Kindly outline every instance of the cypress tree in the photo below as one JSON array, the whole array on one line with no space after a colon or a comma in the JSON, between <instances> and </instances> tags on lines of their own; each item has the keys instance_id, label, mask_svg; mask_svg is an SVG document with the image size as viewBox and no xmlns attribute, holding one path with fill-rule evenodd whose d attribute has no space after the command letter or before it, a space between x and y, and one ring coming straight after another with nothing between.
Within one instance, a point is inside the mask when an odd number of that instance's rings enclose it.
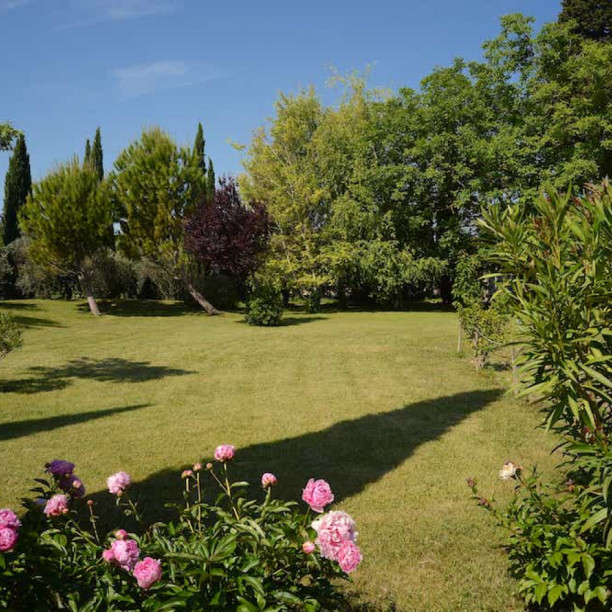
<instances>
[{"instance_id":1,"label":"cypress tree","mask_svg":"<svg viewBox=\"0 0 612 612\"><path fill-rule=\"evenodd\" d=\"M18 211L22 207L31 191L32 186L30 160L24 136L19 135L12 155L10 159L7 173L5 179L4 202L4 214L3 241L6 246L20 236L18 224Z\"/></svg>"},{"instance_id":2,"label":"cypress tree","mask_svg":"<svg viewBox=\"0 0 612 612\"><path fill-rule=\"evenodd\" d=\"M198 123L198 127L194 143L194 154L198 162L198 166L201 170L203 174L206 174L205 142L202 125L201 123Z\"/></svg>"},{"instance_id":3,"label":"cypress tree","mask_svg":"<svg viewBox=\"0 0 612 612\"><path fill-rule=\"evenodd\" d=\"M99 180L102 181L104 177L103 156L103 151L102 147L101 138L100 128L98 127L96 131L91 152L91 161L94 169L97 175Z\"/></svg>"},{"instance_id":4,"label":"cypress tree","mask_svg":"<svg viewBox=\"0 0 612 612\"><path fill-rule=\"evenodd\" d=\"M586 38L602 41L612 42L612 2L609 0L563 0L562 5L562 10L559 16L559 22L563 23L572 20L575 22L574 32Z\"/></svg>"},{"instance_id":5,"label":"cypress tree","mask_svg":"<svg viewBox=\"0 0 612 612\"><path fill-rule=\"evenodd\" d=\"M85 147L84 161L84 165L90 164L91 162L91 146L90 141L91 140L87 139Z\"/></svg>"},{"instance_id":6,"label":"cypress tree","mask_svg":"<svg viewBox=\"0 0 612 612\"><path fill-rule=\"evenodd\" d=\"M214 201L215 193L216 190L215 187L216 186L214 169L212 161L209 156L208 161L208 169L206 175L206 189L207 201L211 202Z\"/></svg>"}]
</instances>

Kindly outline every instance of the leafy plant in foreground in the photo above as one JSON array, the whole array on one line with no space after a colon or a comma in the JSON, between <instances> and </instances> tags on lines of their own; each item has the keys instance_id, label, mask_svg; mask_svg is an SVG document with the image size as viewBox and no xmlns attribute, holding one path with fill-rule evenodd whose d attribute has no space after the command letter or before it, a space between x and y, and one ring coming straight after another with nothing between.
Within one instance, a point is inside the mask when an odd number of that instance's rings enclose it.
<instances>
[{"instance_id":1,"label":"leafy plant in foreground","mask_svg":"<svg viewBox=\"0 0 612 612\"><path fill-rule=\"evenodd\" d=\"M272 490L278 479L268 472L261 477L262 495L259 500L246 497L246 482L231 482L229 465L236 454L233 445L220 445L215 451L215 463L197 464L182 472L184 504L176 506L177 520L157 523L146 527L141 520L139 509L130 497L131 477L122 471L107 478L108 488L130 523L139 525L133 533L120 528L106 535L100 533L100 521L71 462L56 459L47 464L45 478L36 478L35 498L23 500L26 511L20 520L10 509L0 510L0 607L34 610L64 609L84 611L97 610L237 610L243 612L262 610L347 610L345 597L337 583L362 562L353 519L343 511L323 512L335 499L327 482L310 478L301 496L309 508L302 512L296 503L274 499ZM203 501L210 482L219 492L214 504ZM312 522L312 512L319 516Z\"/></svg>"}]
</instances>

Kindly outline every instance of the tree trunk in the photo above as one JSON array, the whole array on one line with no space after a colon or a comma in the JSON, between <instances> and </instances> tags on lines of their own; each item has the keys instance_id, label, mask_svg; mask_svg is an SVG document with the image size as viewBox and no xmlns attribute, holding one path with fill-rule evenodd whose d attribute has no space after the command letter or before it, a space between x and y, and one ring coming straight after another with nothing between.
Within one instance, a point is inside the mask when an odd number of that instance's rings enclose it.
<instances>
[{"instance_id":1,"label":"tree trunk","mask_svg":"<svg viewBox=\"0 0 612 612\"><path fill-rule=\"evenodd\" d=\"M210 315L216 315L221 313L213 307L214 306L204 298L190 282L187 282L186 285L188 290L190 294L199 305Z\"/></svg>"},{"instance_id":2,"label":"tree trunk","mask_svg":"<svg viewBox=\"0 0 612 612\"><path fill-rule=\"evenodd\" d=\"M87 300L91 313L95 316L100 316L101 314L99 310L95 299L93 293L90 280L86 274L79 274L78 278L83 291L85 293Z\"/></svg>"}]
</instances>

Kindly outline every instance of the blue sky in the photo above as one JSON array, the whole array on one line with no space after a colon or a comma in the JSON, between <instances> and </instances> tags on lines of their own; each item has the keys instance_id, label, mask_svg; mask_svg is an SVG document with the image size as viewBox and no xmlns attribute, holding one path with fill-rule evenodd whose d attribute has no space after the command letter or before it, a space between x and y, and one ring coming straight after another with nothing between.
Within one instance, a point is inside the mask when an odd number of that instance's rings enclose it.
<instances>
[{"instance_id":1,"label":"blue sky","mask_svg":"<svg viewBox=\"0 0 612 612\"><path fill-rule=\"evenodd\" d=\"M455 56L478 59L482 41L497 34L500 15L519 11L535 17L538 25L557 18L559 0L285 0L0 0L0 121L9 120L26 134L35 179L39 178L56 163L82 153L86 137L92 137L97 125L101 126L107 171L118 153L148 125L160 124L182 143L193 141L198 120L204 125L208 153L213 157L217 174L240 172L240 154L229 145L229 140L247 143L253 130L273 113L273 103L279 91L292 92L309 83L323 89L332 64L342 73L375 63L370 82L373 86L416 86L435 65L448 65ZM0 177L4 176L9 154L0 153Z\"/></svg>"}]
</instances>

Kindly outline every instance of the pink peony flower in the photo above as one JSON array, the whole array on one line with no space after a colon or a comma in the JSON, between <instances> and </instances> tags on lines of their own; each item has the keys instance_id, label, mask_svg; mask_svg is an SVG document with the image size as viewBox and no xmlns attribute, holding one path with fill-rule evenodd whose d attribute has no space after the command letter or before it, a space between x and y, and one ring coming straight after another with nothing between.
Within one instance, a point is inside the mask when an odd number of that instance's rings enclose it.
<instances>
[{"instance_id":1,"label":"pink peony flower","mask_svg":"<svg viewBox=\"0 0 612 612\"><path fill-rule=\"evenodd\" d=\"M102 555L103 560L109 563L111 563L115 562L115 559L114 554L112 549L107 549L103 550Z\"/></svg>"},{"instance_id":2,"label":"pink peony flower","mask_svg":"<svg viewBox=\"0 0 612 612\"><path fill-rule=\"evenodd\" d=\"M334 496L329 485L326 481L321 479L317 480L311 478L306 485L303 491L302 499L315 511L321 513L324 511L324 507L334 501Z\"/></svg>"},{"instance_id":3,"label":"pink peony flower","mask_svg":"<svg viewBox=\"0 0 612 612\"><path fill-rule=\"evenodd\" d=\"M119 529L114 534L116 539L120 540L127 539L129 536L127 532L123 529Z\"/></svg>"},{"instance_id":4,"label":"pink peony flower","mask_svg":"<svg viewBox=\"0 0 612 612\"><path fill-rule=\"evenodd\" d=\"M315 543L311 541L307 541L303 543L302 548L303 552L306 554L311 554L315 551L316 547Z\"/></svg>"},{"instance_id":5,"label":"pink peony flower","mask_svg":"<svg viewBox=\"0 0 612 612\"><path fill-rule=\"evenodd\" d=\"M129 540L114 540L111 545L111 550L115 562L123 569L130 571L133 569L139 557L140 551L136 541L127 539Z\"/></svg>"},{"instance_id":6,"label":"pink peony flower","mask_svg":"<svg viewBox=\"0 0 612 612\"><path fill-rule=\"evenodd\" d=\"M313 522L312 526L317 533L316 543L319 547L323 557L333 560L337 560L340 548L345 541L355 541L358 535L355 529L355 523L351 517L346 512L340 511L331 511Z\"/></svg>"},{"instance_id":7,"label":"pink peony flower","mask_svg":"<svg viewBox=\"0 0 612 612\"><path fill-rule=\"evenodd\" d=\"M14 512L9 509L0 509L0 528L7 528L11 529L16 530L21 526L21 523Z\"/></svg>"},{"instance_id":8,"label":"pink peony flower","mask_svg":"<svg viewBox=\"0 0 612 612\"><path fill-rule=\"evenodd\" d=\"M119 495L125 491L131 484L131 477L126 472L121 471L117 473L108 477L107 480L107 486L110 493L115 495Z\"/></svg>"},{"instance_id":9,"label":"pink peony flower","mask_svg":"<svg viewBox=\"0 0 612 612\"><path fill-rule=\"evenodd\" d=\"M56 517L68 513L68 503L69 501L67 496L63 494L56 494L47 501L43 511L48 517Z\"/></svg>"},{"instance_id":10,"label":"pink peony flower","mask_svg":"<svg viewBox=\"0 0 612 612\"><path fill-rule=\"evenodd\" d=\"M342 570L346 573L350 573L357 569L362 560L362 555L359 549L352 540L345 540L340 547L337 554L337 560Z\"/></svg>"},{"instance_id":11,"label":"pink peony flower","mask_svg":"<svg viewBox=\"0 0 612 612\"><path fill-rule=\"evenodd\" d=\"M276 485L278 481L275 475L271 473L264 473L262 476L261 481L262 487L265 488Z\"/></svg>"},{"instance_id":12,"label":"pink peony flower","mask_svg":"<svg viewBox=\"0 0 612 612\"><path fill-rule=\"evenodd\" d=\"M134 575L137 580L139 586L143 589L148 589L156 582L160 580L162 576L161 563L157 560L150 557L145 557L143 560L138 562L135 566L133 572Z\"/></svg>"},{"instance_id":13,"label":"pink peony flower","mask_svg":"<svg viewBox=\"0 0 612 612\"><path fill-rule=\"evenodd\" d=\"M63 477L67 476L72 475L75 467L74 463L65 460L59 459L54 459L46 465L46 471L56 477Z\"/></svg>"},{"instance_id":14,"label":"pink peony flower","mask_svg":"<svg viewBox=\"0 0 612 612\"><path fill-rule=\"evenodd\" d=\"M231 461L234 457L235 453L235 446L227 444L224 444L216 447L214 454L214 458L218 461L223 462Z\"/></svg>"},{"instance_id":15,"label":"pink peony flower","mask_svg":"<svg viewBox=\"0 0 612 612\"><path fill-rule=\"evenodd\" d=\"M16 544L19 536L18 535L17 530L9 527L0 527L0 552L6 552L12 550Z\"/></svg>"}]
</instances>

